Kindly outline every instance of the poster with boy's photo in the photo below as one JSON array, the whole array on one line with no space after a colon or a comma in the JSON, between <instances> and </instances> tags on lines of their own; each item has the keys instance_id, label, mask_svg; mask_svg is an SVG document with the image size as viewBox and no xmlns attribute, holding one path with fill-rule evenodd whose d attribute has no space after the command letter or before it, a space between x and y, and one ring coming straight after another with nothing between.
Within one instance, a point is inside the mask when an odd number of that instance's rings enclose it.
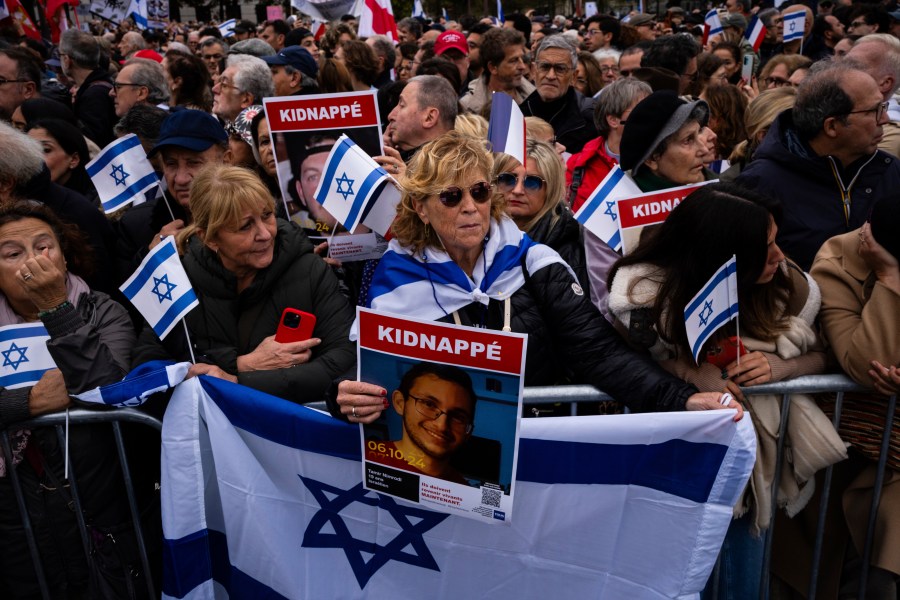
<instances>
[{"instance_id":1,"label":"poster with boy's photo","mask_svg":"<svg viewBox=\"0 0 900 600\"><path fill-rule=\"evenodd\" d=\"M359 308L358 379L384 387L388 406L377 421L360 427L363 450L363 475L366 488L450 513L492 523L511 522L522 397L524 356L528 336L408 319Z\"/></svg>"}]
</instances>

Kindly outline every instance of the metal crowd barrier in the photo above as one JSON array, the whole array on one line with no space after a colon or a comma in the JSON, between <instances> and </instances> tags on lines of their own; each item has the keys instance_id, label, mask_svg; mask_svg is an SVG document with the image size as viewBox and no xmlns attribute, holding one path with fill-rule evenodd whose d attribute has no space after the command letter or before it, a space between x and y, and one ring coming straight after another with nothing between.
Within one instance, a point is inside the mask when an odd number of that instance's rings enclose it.
<instances>
[{"instance_id":1,"label":"metal crowd barrier","mask_svg":"<svg viewBox=\"0 0 900 600\"><path fill-rule=\"evenodd\" d=\"M154 588L152 574L129 466L125 452L121 430L121 423L133 423L148 426L160 432L162 425L159 420L133 409L122 409L103 411L95 411L80 409L69 409L68 414L69 426L106 423L111 426L124 481L126 494L149 598L157 598ZM33 527L27 510L16 468L10 468L6 471L10 477L41 595L46 600L52 600L37 545ZM13 424L0 431L0 443L5 457L11 457L10 432L21 429L55 428L60 447L64 447L66 412L61 412L43 416ZM68 466L68 479L86 562L91 560L90 552L91 544L81 505L77 484L79 475L74 472L71 457Z\"/></svg>"},{"instance_id":2,"label":"metal crowd barrier","mask_svg":"<svg viewBox=\"0 0 900 600\"><path fill-rule=\"evenodd\" d=\"M112 411L93 411L75 409L69 411L70 425L109 423L113 429L132 518L150 597L157 597L154 590L140 519L119 424L125 422L143 424L161 431L161 423L156 419L132 409L123 409ZM782 416L779 434L775 481L779 481L781 465L792 394L836 393L833 425L838 427L845 392L869 392L843 375L817 375L801 377L788 381L745 388L744 393L750 395L766 394L782 396ZM896 405L896 395L889 398L881 448L862 559L863 568L859 584L859 597L864 598L876 522L876 518L889 450L890 437ZM530 404L546 404L569 403L571 415L577 414L577 405L581 403L613 400L610 396L591 386L575 386L535 387L525 389L524 402ZM50 598L36 543L15 469L10 469L11 480L43 598ZM825 470L824 482L818 519L808 596L815 599L827 507L832 475L832 466ZM66 413L56 413L17 423L0 432L0 440L5 456L11 456L9 431L51 426L56 428L62 446ZM775 510L766 534L762 582L758 596L764 599L769 598L769 570ZM76 514L81 515L76 484L77 480L70 461L69 472L72 493L77 507ZM86 528L82 517L77 521L86 552L89 547ZM772 507L776 507L776 485L773 489ZM323 402L311 406L327 411Z\"/></svg>"}]
</instances>

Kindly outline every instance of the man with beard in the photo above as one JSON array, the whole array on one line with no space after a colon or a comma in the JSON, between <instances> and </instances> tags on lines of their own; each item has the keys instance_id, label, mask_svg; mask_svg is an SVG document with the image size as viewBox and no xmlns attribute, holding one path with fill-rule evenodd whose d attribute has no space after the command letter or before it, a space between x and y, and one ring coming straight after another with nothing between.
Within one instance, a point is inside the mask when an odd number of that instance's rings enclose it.
<instances>
[{"instance_id":1,"label":"man with beard","mask_svg":"<svg viewBox=\"0 0 900 600\"><path fill-rule=\"evenodd\" d=\"M471 82L465 95L460 99L460 103L465 110L477 114L482 114L486 106L490 104L493 92L504 92L511 96L517 104L523 102L536 88L525 78L527 67L524 61L525 51L525 40L521 33L514 29L500 28L491 28L483 37L480 48L480 60L485 67L481 77Z\"/></svg>"}]
</instances>

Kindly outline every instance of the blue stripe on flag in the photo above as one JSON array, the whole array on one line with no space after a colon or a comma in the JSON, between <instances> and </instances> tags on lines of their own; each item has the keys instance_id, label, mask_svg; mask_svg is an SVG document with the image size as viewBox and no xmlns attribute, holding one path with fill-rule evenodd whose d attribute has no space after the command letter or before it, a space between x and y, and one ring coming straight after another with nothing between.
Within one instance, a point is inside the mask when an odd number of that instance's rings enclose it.
<instances>
[{"instance_id":1,"label":"blue stripe on flag","mask_svg":"<svg viewBox=\"0 0 900 600\"><path fill-rule=\"evenodd\" d=\"M145 189L158 181L156 174L151 172L131 185L114 198L106 202L102 203L104 211L109 212L125 204L144 191Z\"/></svg>"},{"instance_id":2,"label":"blue stripe on flag","mask_svg":"<svg viewBox=\"0 0 900 600\"><path fill-rule=\"evenodd\" d=\"M151 276L154 271L165 261L176 253L175 245L167 244L163 244L163 248L153 255L147 263L134 278L129 286L122 290L123 294L130 300L133 299L140 289L144 286Z\"/></svg>"},{"instance_id":3,"label":"blue stripe on flag","mask_svg":"<svg viewBox=\"0 0 900 600\"><path fill-rule=\"evenodd\" d=\"M379 267L373 279L369 294L370 299L376 298L408 284L416 283L425 279L432 280L436 283L455 285L466 291L472 291L473 287L471 282L457 265L451 261L442 263L434 262L421 263L408 255L402 255L392 251L388 251L382 257Z\"/></svg>"},{"instance_id":4,"label":"blue stripe on flag","mask_svg":"<svg viewBox=\"0 0 900 600\"><path fill-rule=\"evenodd\" d=\"M494 152L502 152L507 153L506 147L508 140L512 108L512 97L502 92L493 94L491 108L491 116L489 124L488 139L491 143L491 150ZM501 93L505 98L500 98Z\"/></svg>"},{"instance_id":5,"label":"blue stripe on flag","mask_svg":"<svg viewBox=\"0 0 900 600\"><path fill-rule=\"evenodd\" d=\"M170 305L163 316L153 327L154 332L162 339L171 327L174 322L180 318L183 311L191 304L198 299L193 289L191 288Z\"/></svg>"},{"instance_id":6,"label":"blue stripe on flag","mask_svg":"<svg viewBox=\"0 0 900 600\"><path fill-rule=\"evenodd\" d=\"M39 336L50 336L43 325L35 325L30 327L15 328L5 329L0 332L0 342L11 340L16 340Z\"/></svg>"},{"instance_id":7,"label":"blue stripe on flag","mask_svg":"<svg viewBox=\"0 0 900 600\"><path fill-rule=\"evenodd\" d=\"M16 384L39 381L42 375L52 369L44 369L42 370L29 370L0 377L0 387L8 387Z\"/></svg>"},{"instance_id":8,"label":"blue stripe on flag","mask_svg":"<svg viewBox=\"0 0 900 600\"><path fill-rule=\"evenodd\" d=\"M606 242L609 247L614 250L618 248L621 243L621 232L617 229L616 233L612 236L608 242Z\"/></svg>"},{"instance_id":9,"label":"blue stripe on flag","mask_svg":"<svg viewBox=\"0 0 900 600\"><path fill-rule=\"evenodd\" d=\"M617 169L612 177L601 188L594 192L592 201L585 207L579 216L578 222L583 225L589 220L595 211L599 208L603 201L613 190L625 175L624 171Z\"/></svg>"},{"instance_id":10,"label":"blue stripe on flag","mask_svg":"<svg viewBox=\"0 0 900 600\"><path fill-rule=\"evenodd\" d=\"M204 390L211 397L233 426L287 447L350 460L361 461L361 454L359 428L327 415L264 393L219 379L203 376L200 380ZM309 401L316 401L320 398L309 398Z\"/></svg>"},{"instance_id":11,"label":"blue stripe on flag","mask_svg":"<svg viewBox=\"0 0 900 600\"><path fill-rule=\"evenodd\" d=\"M601 444L521 438L519 448L517 480L549 484L618 485L638 485L700 503L706 502L717 476L720 465L727 451L727 445L698 443L677 439L650 445Z\"/></svg>"},{"instance_id":12,"label":"blue stripe on flag","mask_svg":"<svg viewBox=\"0 0 900 600\"><path fill-rule=\"evenodd\" d=\"M176 598L183 598L198 586L211 579L217 582L227 589L231 598L264 598L268 600L286 600L284 596L231 565L227 545L226 535L216 530L207 529L196 532L177 540L164 540L163 553L163 594Z\"/></svg>"},{"instance_id":13,"label":"blue stripe on flag","mask_svg":"<svg viewBox=\"0 0 900 600\"><path fill-rule=\"evenodd\" d=\"M374 186L377 185L379 179L387 175L380 168L369 173L366 178L360 186L347 217L346 222L351 227L348 229L354 229L361 210L365 207Z\"/></svg>"},{"instance_id":14,"label":"blue stripe on flag","mask_svg":"<svg viewBox=\"0 0 900 600\"><path fill-rule=\"evenodd\" d=\"M334 180L335 172L349 150L351 146L350 141L346 139L341 141L334 153L326 171L324 175L324 180L328 184L322 188L322 193L326 195ZM324 204L325 198L323 197L315 199L321 204Z\"/></svg>"},{"instance_id":15,"label":"blue stripe on flag","mask_svg":"<svg viewBox=\"0 0 900 600\"><path fill-rule=\"evenodd\" d=\"M702 346L713 332L724 323L738 314L739 306L736 301L725 311L721 312L709 321L707 325L698 336L694 344L691 349L693 357L697 359Z\"/></svg>"},{"instance_id":16,"label":"blue stripe on flag","mask_svg":"<svg viewBox=\"0 0 900 600\"><path fill-rule=\"evenodd\" d=\"M534 243L531 239L526 237L520 245L507 245L496 253L490 269L481 282L480 289L483 291L487 291L499 277L503 275L509 268L515 268L521 266L523 258Z\"/></svg>"},{"instance_id":17,"label":"blue stripe on flag","mask_svg":"<svg viewBox=\"0 0 900 600\"><path fill-rule=\"evenodd\" d=\"M730 260L721 271L718 272L712 280L710 280L700 293L696 297L694 301L685 309L685 315L689 315L694 313L701 303L708 299L712 292L720 283L731 275L736 275L736 263Z\"/></svg>"},{"instance_id":18,"label":"blue stripe on flag","mask_svg":"<svg viewBox=\"0 0 900 600\"><path fill-rule=\"evenodd\" d=\"M93 177L111 163L111 161L133 148L140 145L140 140L136 135L124 138L117 144L109 148L87 169L90 176Z\"/></svg>"}]
</instances>

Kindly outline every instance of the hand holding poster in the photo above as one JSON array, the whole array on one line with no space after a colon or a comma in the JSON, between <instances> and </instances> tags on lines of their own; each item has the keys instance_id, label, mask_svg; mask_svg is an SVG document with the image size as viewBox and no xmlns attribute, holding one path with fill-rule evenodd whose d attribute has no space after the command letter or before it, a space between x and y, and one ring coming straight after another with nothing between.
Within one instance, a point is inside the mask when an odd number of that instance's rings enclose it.
<instances>
[{"instance_id":1,"label":"hand holding poster","mask_svg":"<svg viewBox=\"0 0 900 600\"><path fill-rule=\"evenodd\" d=\"M619 218L618 222L623 252L626 255L632 252L638 245L643 228L647 226L662 223L680 202L698 188L719 180L713 180L700 183L677 187L620 199L616 201Z\"/></svg>"},{"instance_id":2,"label":"hand holding poster","mask_svg":"<svg viewBox=\"0 0 900 600\"><path fill-rule=\"evenodd\" d=\"M489 522L511 522L512 511L524 362L527 336L395 317L359 308L358 379L384 386L390 406L373 424L362 426L363 474L366 489L388 494L441 511Z\"/></svg>"}]
</instances>

